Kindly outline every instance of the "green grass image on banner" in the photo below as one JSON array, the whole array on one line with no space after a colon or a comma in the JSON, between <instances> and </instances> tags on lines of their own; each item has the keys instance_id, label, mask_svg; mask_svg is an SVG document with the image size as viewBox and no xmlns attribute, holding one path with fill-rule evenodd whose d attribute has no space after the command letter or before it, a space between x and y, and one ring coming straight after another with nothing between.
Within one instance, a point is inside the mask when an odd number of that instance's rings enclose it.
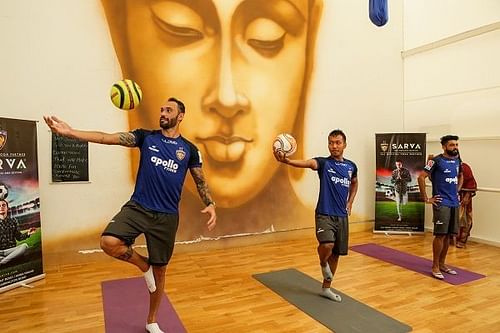
<instances>
[{"instance_id":1,"label":"green grass image on banner","mask_svg":"<svg viewBox=\"0 0 500 333\"><path fill-rule=\"evenodd\" d=\"M25 243L31 248L40 247L41 245L41 230L39 229L34 233L27 239L17 243L20 244Z\"/></svg>"},{"instance_id":2,"label":"green grass image on banner","mask_svg":"<svg viewBox=\"0 0 500 333\"><path fill-rule=\"evenodd\" d=\"M376 203L376 218L380 220L392 221L396 221L398 217L396 203L395 201L380 201ZM405 220L415 222L420 221L424 214L424 202L408 202L408 205L401 205L401 211L402 215Z\"/></svg>"}]
</instances>

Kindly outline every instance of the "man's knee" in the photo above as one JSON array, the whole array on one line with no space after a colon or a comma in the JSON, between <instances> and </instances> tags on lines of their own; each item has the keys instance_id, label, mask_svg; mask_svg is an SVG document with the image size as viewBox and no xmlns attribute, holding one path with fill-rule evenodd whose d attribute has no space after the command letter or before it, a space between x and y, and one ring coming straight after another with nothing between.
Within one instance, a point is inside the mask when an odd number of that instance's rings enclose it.
<instances>
[{"instance_id":1,"label":"man's knee","mask_svg":"<svg viewBox=\"0 0 500 333\"><path fill-rule=\"evenodd\" d=\"M332 242L327 242L325 243L320 243L319 246L320 249L331 251L333 248L334 247L334 243Z\"/></svg>"},{"instance_id":2,"label":"man's knee","mask_svg":"<svg viewBox=\"0 0 500 333\"><path fill-rule=\"evenodd\" d=\"M123 251L122 247L125 245L123 241L113 236L105 235L101 236L100 245L101 249L107 254L115 257L121 255Z\"/></svg>"},{"instance_id":3,"label":"man's knee","mask_svg":"<svg viewBox=\"0 0 500 333\"><path fill-rule=\"evenodd\" d=\"M433 236L438 240L441 241L446 240L444 239L448 237L448 235L446 234L437 234Z\"/></svg>"},{"instance_id":4,"label":"man's knee","mask_svg":"<svg viewBox=\"0 0 500 333\"><path fill-rule=\"evenodd\" d=\"M167 265L153 265L153 272L155 276L155 279L163 279L165 278L165 274L167 271Z\"/></svg>"}]
</instances>

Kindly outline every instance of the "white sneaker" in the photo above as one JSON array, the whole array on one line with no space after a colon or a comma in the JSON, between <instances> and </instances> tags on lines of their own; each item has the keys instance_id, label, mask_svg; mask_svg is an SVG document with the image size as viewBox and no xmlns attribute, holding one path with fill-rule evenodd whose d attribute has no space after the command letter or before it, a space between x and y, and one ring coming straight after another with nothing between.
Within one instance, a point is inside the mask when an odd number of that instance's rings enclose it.
<instances>
[{"instance_id":1,"label":"white sneaker","mask_svg":"<svg viewBox=\"0 0 500 333\"><path fill-rule=\"evenodd\" d=\"M151 324L147 324L145 328L147 332L152 333L166 333L160 329L158 324L156 323L149 323Z\"/></svg>"},{"instance_id":2,"label":"white sneaker","mask_svg":"<svg viewBox=\"0 0 500 333\"><path fill-rule=\"evenodd\" d=\"M153 266L150 266L148 270L144 273L144 277L149 291L151 292L149 293L153 293L156 291L156 287L155 280L153 272Z\"/></svg>"}]
</instances>

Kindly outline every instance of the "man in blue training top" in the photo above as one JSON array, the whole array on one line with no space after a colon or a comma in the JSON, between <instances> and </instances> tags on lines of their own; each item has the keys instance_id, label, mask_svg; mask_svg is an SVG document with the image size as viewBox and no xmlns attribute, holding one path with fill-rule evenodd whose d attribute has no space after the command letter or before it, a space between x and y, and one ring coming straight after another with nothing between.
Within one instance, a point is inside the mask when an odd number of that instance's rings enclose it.
<instances>
[{"instance_id":1,"label":"man in blue training top","mask_svg":"<svg viewBox=\"0 0 500 333\"><path fill-rule=\"evenodd\" d=\"M107 133L92 131L83 131L74 129L64 122L54 116L45 116L44 120L53 132L63 136L89 142L140 148L141 157L134 191L131 198L111 221L103 232L101 238L101 247L108 255L135 265L143 272L150 295L150 307L145 331L152 333L163 333L157 323L156 317L164 287L166 266L172 256L179 217L178 210L181 193L187 171L189 170L196 184L200 196L206 207L200 212L209 214L207 226L210 231L216 226L215 205L210 194L202 169L201 154L197 148L180 134L179 126L185 115L185 105L175 98L170 98L160 109L160 130L151 130L137 129L131 132ZM145 258L133 250L132 245L140 233L145 235L149 258Z\"/></svg>"},{"instance_id":2,"label":"man in blue training top","mask_svg":"<svg viewBox=\"0 0 500 333\"><path fill-rule=\"evenodd\" d=\"M459 158L458 143L458 136L452 135L446 135L441 138L443 153L429 159L418 179L420 193L425 202L433 205L434 240L433 241L433 259L432 276L438 279L444 279L442 272L453 275L457 275L456 271L446 266L445 261L449 245L449 238L458 233L459 201L459 193L463 180L461 162ZM425 180L428 176L431 180L432 184L432 197L428 198L425 187Z\"/></svg>"},{"instance_id":3,"label":"man in blue training top","mask_svg":"<svg viewBox=\"0 0 500 333\"><path fill-rule=\"evenodd\" d=\"M319 244L317 249L319 257L323 281L321 295L337 302L341 302L341 296L333 292L330 287L337 268L340 255L348 255L348 216L351 212L352 205L358 188L357 169L355 163L343 157L343 153L346 146L346 137L342 130L337 129L328 134L328 148L331 156L325 157L317 157L307 160L291 160L281 151L274 151L275 158L280 162L299 168L309 168L317 171L320 181L320 188L318 200L315 212L315 223L316 237Z\"/></svg>"}]
</instances>

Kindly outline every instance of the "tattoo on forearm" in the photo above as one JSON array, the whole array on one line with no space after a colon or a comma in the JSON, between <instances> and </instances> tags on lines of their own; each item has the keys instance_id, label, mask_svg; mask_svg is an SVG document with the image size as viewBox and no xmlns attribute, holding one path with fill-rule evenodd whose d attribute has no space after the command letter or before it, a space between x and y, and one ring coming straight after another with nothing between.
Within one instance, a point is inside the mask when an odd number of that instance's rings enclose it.
<instances>
[{"instance_id":1,"label":"tattoo on forearm","mask_svg":"<svg viewBox=\"0 0 500 333\"><path fill-rule=\"evenodd\" d=\"M205 204L206 205L208 205L213 202L208 186L204 178L204 176L201 168L192 168L191 171L194 180L196 184L199 195L202 200Z\"/></svg>"},{"instance_id":2,"label":"tattoo on forearm","mask_svg":"<svg viewBox=\"0 0 500 333\"><path fill-rule=\"evenodd\" d=\"M133 251L132 247L129 246L124 254L116 257L119 259L125 261L129 261L129 260L132 256L133 255Z\"/></svg>"},{"instance_id":3,"label":"tattoo on forearm","mask_svg":"<svg viewBox=\"0 0 500 333\"><path fill-rule=\"evenodd\" d=\"M121 132L120 134L119 132L119 137L120 145L126 146L129 147L134 147L136 143L136 141L135 137L132 133L128 132Z\"/></svg>"}]
</instances>

